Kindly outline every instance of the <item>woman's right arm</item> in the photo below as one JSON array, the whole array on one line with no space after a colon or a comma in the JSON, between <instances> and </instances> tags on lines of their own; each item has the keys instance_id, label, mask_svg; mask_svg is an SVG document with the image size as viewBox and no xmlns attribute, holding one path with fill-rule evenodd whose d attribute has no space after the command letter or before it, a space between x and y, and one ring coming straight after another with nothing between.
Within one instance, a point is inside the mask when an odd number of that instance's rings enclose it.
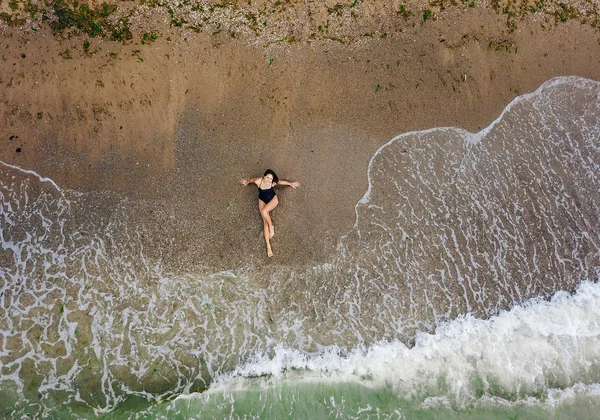
<instances>
[{"instance_id":1,"label":"woman's right arm","mask_svg":"<svg viewBox=\"0 0 600 420\"><path fill-rule=\"evenodd\" d=\"M257 178L245 179L241 179L239 182L241 185L245 187L250 184L253 183L257 185L261 178L259 177Z\"/></svg>"}]
</instances>

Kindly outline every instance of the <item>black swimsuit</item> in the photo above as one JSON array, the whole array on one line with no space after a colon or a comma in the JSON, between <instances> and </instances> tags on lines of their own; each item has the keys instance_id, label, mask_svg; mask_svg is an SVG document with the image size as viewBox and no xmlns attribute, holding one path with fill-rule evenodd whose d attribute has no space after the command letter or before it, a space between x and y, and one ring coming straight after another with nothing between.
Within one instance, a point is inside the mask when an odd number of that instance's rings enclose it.
<instances>
[{"instance_id":1,"label":"black swimsuit","mask_svg":"<svg viewBox=\"0 0 600 420\"><path fill-rule=\"evenodd\" d=\"M273 185L271 188L267 189L261 189L259 185L258 191L258 198L266 204L268 204L276 195ZM262 181L261 179L261 183L260 185L262 185Z\"/></svg>"}]
</instances>

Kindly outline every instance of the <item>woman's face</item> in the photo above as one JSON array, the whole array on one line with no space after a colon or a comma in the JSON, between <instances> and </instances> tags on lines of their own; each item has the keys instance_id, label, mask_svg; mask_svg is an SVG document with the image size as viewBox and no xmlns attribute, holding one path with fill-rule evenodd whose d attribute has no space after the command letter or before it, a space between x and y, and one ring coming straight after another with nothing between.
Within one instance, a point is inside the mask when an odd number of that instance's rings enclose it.
<instances>
[{"instance_id":1,"label":"woman's face","mask_svg":"<svg viewBox=\"0 0 600 420\"><path fill-rule=\"evenodd\" d=\"M265 182L267 182L272 183L273 179L273 175L272 174L268 174L263 177L263 178Z\"/></svg>"}]
</instances>

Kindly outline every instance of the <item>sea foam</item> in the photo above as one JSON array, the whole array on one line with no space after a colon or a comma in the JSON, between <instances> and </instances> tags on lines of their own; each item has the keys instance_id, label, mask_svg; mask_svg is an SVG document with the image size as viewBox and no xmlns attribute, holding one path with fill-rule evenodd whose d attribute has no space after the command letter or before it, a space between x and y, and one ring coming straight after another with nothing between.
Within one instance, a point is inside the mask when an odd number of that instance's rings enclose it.
<instances>
[{"instance_id":1,"label":"sea foam","mask_svg":"<svg viewBox=\"0 0 600 420\"><path fill-rule=\"evenodd\" d=\"M493 403L524 401L540 404L558 404L576 394L600 395L600 283L584 280L574 294L558 292L549 300L534 299L488 319L478 319L468 315L440 325L434 334L422 333L417 335L415 346L410 348L400 342L381 342L347 351L335 346L326 347L315 353L307 353L281 346L275 348L274 356L256 356L253 361L239 366L232 372L217 377L208 393L241 392L256 388L258 380L262 388L276 387L290 380L298 382L351 382L365 387L378 388L389 386L403 399L420 401L427 406L442 403L463 409L477 402Z\"/></svg>"}]
</instances>

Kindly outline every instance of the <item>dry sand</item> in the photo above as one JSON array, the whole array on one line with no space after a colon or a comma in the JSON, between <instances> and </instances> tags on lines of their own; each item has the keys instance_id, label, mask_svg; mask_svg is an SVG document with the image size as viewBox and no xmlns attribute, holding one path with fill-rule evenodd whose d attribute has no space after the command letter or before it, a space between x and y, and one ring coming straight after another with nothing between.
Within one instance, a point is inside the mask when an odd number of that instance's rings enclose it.
<instances>
[{"instance_id":1,"label":"dry sand","mask_svg":"<svg viewBox=\"0 0 600 420\"><path fill-rule=\"evenodd\" d=\"M170 269L228 270L244 264L259 265L267 262L254 188L242 189L237 182L240 177L259 176L267 168L273 168L282 178L302 182L300 190L280 189L280 204L273 214L277 232L273 245L276 257L267 264L312 264L327 261L341 235L353 226L354 206L367 189L367 165L376 150L399 133L441 126L457 126L475 132L491 123L514 97L535 89L552 77L572 74L600 81L600 31L591 22L596 5L586 1L589 18L557 20L550 15L530 14L510 24L511 17L488 5L444 7L442 3L405 3L411 14L399 15L403 2L346 4L339 10L334 3L286 3L282 15L295 19L273 18L264 26L237 25L224 8L198 32L173 26L165 10L146 8L131 16L133 39L122 42L82 34L75 30L56 34L44 22L2 27L0 39L0 160L35 171L56 181L61 187L86 192L108 192L131 205L133 221L147 227L152 251L164 258ZM273 3L249 4L268 18ZM159 37L153 42L140 43L143 32L153 30ZM214 30L220 18L224 29ZM433 14L424 21L424 10ZM133 11L134 3L123 3Z\"/></svg>"}]
</instances>

